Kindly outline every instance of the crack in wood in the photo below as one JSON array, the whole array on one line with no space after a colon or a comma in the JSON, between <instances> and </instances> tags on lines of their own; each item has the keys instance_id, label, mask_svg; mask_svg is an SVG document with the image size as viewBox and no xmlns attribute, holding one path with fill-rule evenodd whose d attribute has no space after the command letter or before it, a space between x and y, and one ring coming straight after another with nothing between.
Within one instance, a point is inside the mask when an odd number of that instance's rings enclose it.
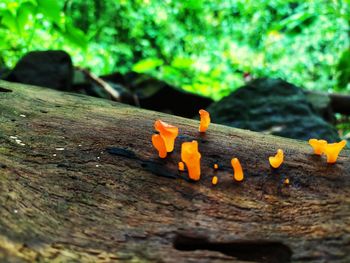
<instances>
[{"instance_id":1,"label":"crack in wood","mask_svg":"<svg viewBox=\"0 0 350 263\"><path fill-rule=\"evenodd\" d=\"M189 234L179 233L175 237L173 244L174 248L181 251L188 251L203 250L216 251L243 261L251 261L265 263L286 263L291 262L292 252L290 248L284 244L278 241L264 240L236 240L229 242L220 242L210 241L206 236Z\"/></svg>"},{"instance_id":2,"label":"crack in wood","mask_svg":"<svg viewBox=\"0 0 350 263\"><path fill-rule=\"evenodd\" d=\"M6 88L0 87L0 92L8 92L6 93L11 92L13 91L11 90Z\"/></svg>"}]
</instances>

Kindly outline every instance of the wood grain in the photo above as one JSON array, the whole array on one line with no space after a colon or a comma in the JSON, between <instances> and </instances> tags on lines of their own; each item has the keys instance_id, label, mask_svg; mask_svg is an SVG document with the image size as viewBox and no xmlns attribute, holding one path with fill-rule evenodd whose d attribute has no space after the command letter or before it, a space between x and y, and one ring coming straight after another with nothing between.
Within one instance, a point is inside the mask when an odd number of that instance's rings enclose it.
<instances>
[{"instance_id":1,"label":"wood grain","mask_svg":"<svg viewBox=\"0 0 350 263\"><path fill-rule=\"evenodd\" d=\"M90 97L58 92L42 88L8 83L0 81L0 261L9 262L279 262L350 262L350 164L349 151L343 151L336 165L328 165L323 157L314 156L306 142L291 140L213 124L204 136L198 133L198 121L144 110ZM153 133L153 124L156 119L161 119L179 127L181 134L177 140L174 152L165 160L160 160L152 146L150 138ZM177 164L180 159L180 143L198 139L202 160L202 178L198 183L188 182L186 173L177 171ZM241 183L234 183L230 160L234 157L240 158L245 174L245 180ZM285 150L285 163L276 171L271 170L267 159L280 148ZM211 180L214 174L220 178L217 186L211 186ZM220 167L216 173L213 168L213 163L218 163ZM284 178L289 178L290 186L283 185Z\"/></svg>"}]
</instances>

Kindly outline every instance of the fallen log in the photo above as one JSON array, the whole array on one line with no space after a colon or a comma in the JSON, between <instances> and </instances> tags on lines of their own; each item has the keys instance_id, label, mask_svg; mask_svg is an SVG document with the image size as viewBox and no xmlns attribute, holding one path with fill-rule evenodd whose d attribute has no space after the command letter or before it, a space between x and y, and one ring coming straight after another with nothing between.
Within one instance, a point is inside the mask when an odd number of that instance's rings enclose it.
<instances>
[{"instance_id":1,"label":"fallen log","mask_svg":"<svg viewBox=\"0 0 350 263\"><path fill-rule=\"evenodd\" d=\"M311 91L306 91L306 93L308 97L311 104L313 104L314 108L325 115L326 119L334 119L333 113L339 113L345 115L350 115L350 95L339 93L330 93Z\"/></svg>"},{"instance_id":2,"label":"fallen log","mask_svg":"<svg viewBox=\"0 0 350 263\"><path fill-rule=\"evenodd\" d=\"M194 262L350 262L350 162L349 151L343 151L335 165L328 165L323 157L314 156L306 142L293 140L212 124L205 135L199 135L197 121L139 109L113 102L75 94L64 93L42 88L10 83L0 81L0 262L7 262ZM176 143L175 150L166 160L160 160L151 143L154 121L159 118L179 127L180 135ZM186 173L178 172L177 164L180 159L180 143L198 139L202 160L202 179L195 183L188 181ZM272 171L267 160L278 148L285 149L285 163L276 171ZM241 183L234 182L230 161L233 156L239 158L245 173L245 180ZM219 176L219 183L215 187L210 184L213 174ZM216 173L212 167L217 162L220 168ZM289 186L283 183L287 177L290 181Z\"/></svg>"}]
</instances>

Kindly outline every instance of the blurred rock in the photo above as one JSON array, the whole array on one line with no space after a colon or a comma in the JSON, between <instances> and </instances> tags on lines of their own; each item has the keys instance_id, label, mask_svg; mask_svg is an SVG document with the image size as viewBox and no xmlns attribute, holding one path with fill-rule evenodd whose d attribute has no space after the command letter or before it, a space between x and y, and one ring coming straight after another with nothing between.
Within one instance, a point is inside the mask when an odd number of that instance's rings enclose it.
<instances>
[{"instance_id":1,"label":"blurred rock","mask_svg":"<svg viewBox=\"0 0 350 263\"><path fill-rule=\"evenodd\" d=\"M332 141L338 141L339 137L335 128L324 120L315 110L308 101L305 94L302 89L280 79L265 79L257 79L240 88L218 102L211 105L208 109L210 111L213 122L254 131L260 131L284 137L305 140L312 138L320 138Z\"/></svg>"},{"instance_id":2,"label":"blurred rock","mask_svg":"<svg viewBox=\"0 0 350 263\"><path fill-rule=\"evenodd\" d=\"M163 81L147 75L132 72L125 74L116 73L99 77L120 94L120 102L129 104L152 110L164 112L180 116L192 118L197 115L199 109L208 107L213 101L211 99L183 91ZM51 88L59 90L75 92L106 99L111 99L111 95L98 83L90 77L79 68L74 69L69 54L63 51L47 50L49 51L35 51L27 53L17 64L15 67L5 79L9 81Z\"/></svg>"},{"instance_id":3,"label":"blurred rock","mask_svg":"<svg viewBox=\"0 0 350 263\"><path fill-rule=\"evenodd\" d=\"M110 82L117 83L133 92L138 98L140 107L147 109L164 112L180 116L191 118L198 115L199 109L208 107L213 101L212 99L186 92L168 84L166 82L144 74L140 74L132 72L124 75L117 73L100 77L103 79Z\"/></svg>"},{"instance_id":4,"label":"blurred rock","mask_svg":"<svg viewBox=\"0 0 350 263\"><path fill-rule=\"evenodd\" d=\"M71 88L73 76L73 68L71 58L67 52L56 50L50 50L46 51L35 51L27 53L17 64L5 80L14 82L18 82L26 84L34 85L51 88L59 90L70 90Z\"/></svg>"}]
</instances>

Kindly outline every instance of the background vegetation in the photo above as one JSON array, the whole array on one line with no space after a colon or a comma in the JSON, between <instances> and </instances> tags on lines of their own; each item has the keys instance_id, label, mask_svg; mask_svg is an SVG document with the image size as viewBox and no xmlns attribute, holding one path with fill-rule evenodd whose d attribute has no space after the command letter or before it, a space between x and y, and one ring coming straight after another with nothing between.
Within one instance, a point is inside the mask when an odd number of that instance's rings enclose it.
<instances>
[{"instance_id":1,"label":"background vegetation","mask_svg":"<svg viewBox=\"0 0 350 263\"><path fill-rule=\"evenodd\" d=\"M103 0L2 0L0 4L0 54L2 66L12 67L22 55L31 50L56 49L63 49L70 53L75 64L89 68L98 75L117 71L125 73L129 71L146 72L179 87L218 99L243 84L244 72L256 77L260 76L279 77L308 89L349 91L350 67L349 35L350 11L350 0L290 1L292 0L206 0L190 0L186 1L174 0Z\"/></svg>"}]
</instances>

